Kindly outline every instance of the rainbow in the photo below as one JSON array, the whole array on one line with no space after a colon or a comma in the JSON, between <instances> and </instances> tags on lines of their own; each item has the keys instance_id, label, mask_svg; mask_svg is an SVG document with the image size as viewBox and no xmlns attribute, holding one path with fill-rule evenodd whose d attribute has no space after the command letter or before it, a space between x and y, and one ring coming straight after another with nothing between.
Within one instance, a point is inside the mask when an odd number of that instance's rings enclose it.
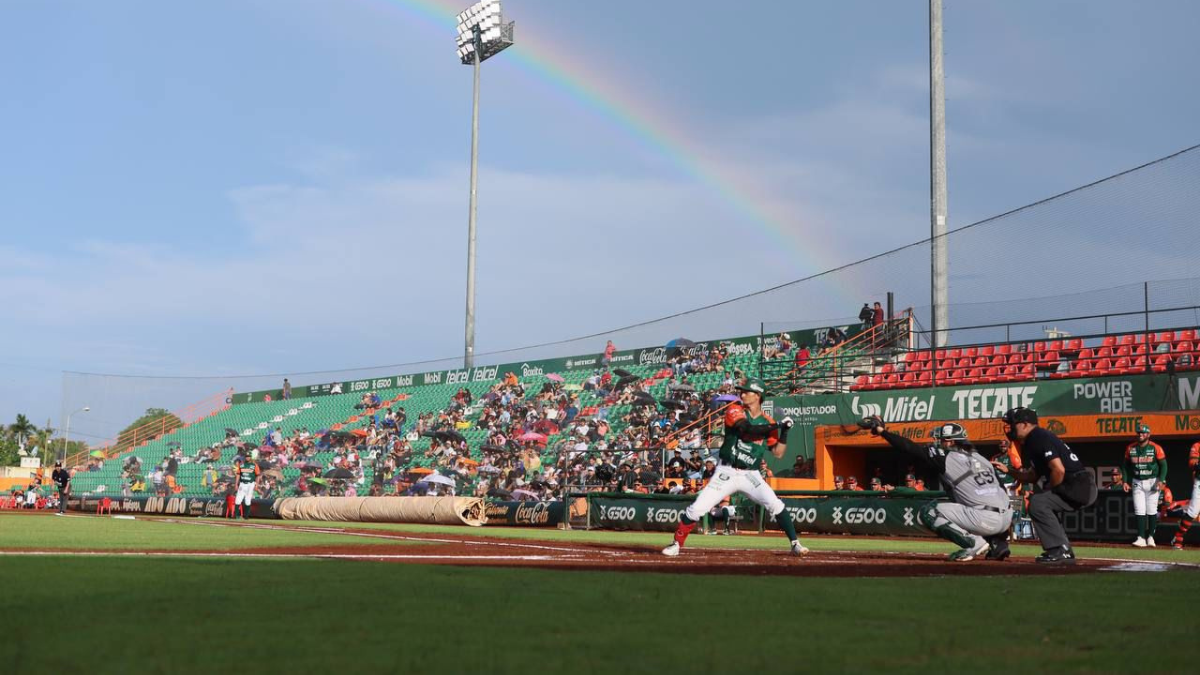
<instances>
[{"instance_id":1,"label":"rainbow","mask_svg":"<svg viewBox=\"0 0 1200 675\"><path fill-rule=\"evenodd\" d=\"M781 260L790 265L800 263L793 276L798 277L825 269L833 262L816 227L804 224L800 214L764 193L745 177L738 175L707 156L703 148L683 134L677 117L653 110L633 92L622 89L615 79L571 57L569 48L548 43L534 35L520 32L518 41L504 56L532 76L545 82L572 101L607 121L668 162L682 174L708 189L751 226L765 235L769 243L787 253ZM399 10L448 35L453 36L457 14L470 4L470 0L373 0Z\"/></svg>"}]
</instances>

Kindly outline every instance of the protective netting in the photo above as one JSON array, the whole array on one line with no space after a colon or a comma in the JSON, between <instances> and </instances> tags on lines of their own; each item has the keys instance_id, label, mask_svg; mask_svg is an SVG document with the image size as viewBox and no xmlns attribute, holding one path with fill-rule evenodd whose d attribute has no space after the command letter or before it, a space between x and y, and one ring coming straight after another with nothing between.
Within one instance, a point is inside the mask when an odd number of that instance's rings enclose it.
<instances>
[{"instance_id":1,"label":"protective netting","mask_svg":"<svg viewBox=\"0 0 1200 675\"><path fill-rule=\"evenodd\" d=\"M1044 337L1048 327L1078 335L1142 330L1148 317L1153 327L1195 326L1200 320L1194 307L1200 304L1200 279L1196 278L1192 244L1200 230L1200 145L1001 215L955 229L949 233L951 345ZM758 293L577 338L559 340L552 327L530 322L523 341L530 346L476 354L476 366L600 353L609 339L622 349L660 345L680 336L700 341L825 326L855 325L862 301L883 301L887 291L894 293L897 308L913 307L917 326L930 326L929 239ZM151 406L176 410L215 399L225 391L245 392L279 387L285 375L296 385L352 380L461 367L461 351L447 344L446 358L420 360L401 353L390 365L308 373L300 363L291 374L149 378L79 373L64 373L62 416L87 405L92 411L72 419L72 436L100 445ZM720 251L710 260L693 261L685 276L720 279ZM680 262L671 260L670 273L680 272Z\"/></svg>"}]
</instances>

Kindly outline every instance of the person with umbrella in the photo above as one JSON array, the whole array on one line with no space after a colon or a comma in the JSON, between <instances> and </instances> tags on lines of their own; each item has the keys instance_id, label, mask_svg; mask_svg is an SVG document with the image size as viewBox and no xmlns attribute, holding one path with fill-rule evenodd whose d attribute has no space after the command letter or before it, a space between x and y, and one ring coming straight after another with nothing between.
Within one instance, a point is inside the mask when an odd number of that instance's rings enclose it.
<instances>
[{"instance_id":1,"label":"person with umbrella","mask_svg":"<svg viewBox=\"0 0 1200 675\"><path fill-rule=\"evenodd\" d=\"M719 452L719 464L713 478L685 510L671 544L661 551L666 556L678 556L689 534L701 518L724 499L735 493L742 493L766 509L789 539L791 555L802 556L810 551L799 541L791 515L786 510L784 504L758 472L758 468L768 450L778 459L785 455L788 434L794 422L789 416L776 423L762 409L763 399L768 395L764 383L753 377L744 381L737 386L741 396L741 404L733 404L727 409L724 420L724 441Z\"/></svg>"}]
</instances>

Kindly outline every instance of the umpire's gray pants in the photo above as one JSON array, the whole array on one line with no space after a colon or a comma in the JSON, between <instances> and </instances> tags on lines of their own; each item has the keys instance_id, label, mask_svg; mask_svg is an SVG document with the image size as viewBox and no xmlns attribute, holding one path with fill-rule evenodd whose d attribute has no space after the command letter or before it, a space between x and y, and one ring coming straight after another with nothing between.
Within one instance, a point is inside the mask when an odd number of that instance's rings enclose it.
<instances>
[{"instance_id":1,"label":"umpire's gray pants","mask_svg":"<svg viewBox=\"0 0 1200 675\"><path fill-rule=\"evenodd\" d=\"M935 525L941 526L943 519L961 530L972 539L977 547L983 546L986 542L983 537L995 535L1007 531L1012 521L1012 511L1007 509L1002 512L997 512L984 509L973 508L950 502L942 502L937 504Z\"/></svg>"},{"instance_id":2,"label":"umpire's gray pants","mask_svg":"<svg viewBox=\"0 0 1200 675\"><path fill-rule=\"evenodd\" d=\"M1044 550L1049 550L1070 545L1059 517L1060 513L1080 510L1095 501L1096 489L1093 484L1091 491L1091 499L1089 503L1083 506L1078 506L1065 500L1056 493L1048 491L1036 493L1030 497L1028 513Z\"/></svg>"}]
</instances>

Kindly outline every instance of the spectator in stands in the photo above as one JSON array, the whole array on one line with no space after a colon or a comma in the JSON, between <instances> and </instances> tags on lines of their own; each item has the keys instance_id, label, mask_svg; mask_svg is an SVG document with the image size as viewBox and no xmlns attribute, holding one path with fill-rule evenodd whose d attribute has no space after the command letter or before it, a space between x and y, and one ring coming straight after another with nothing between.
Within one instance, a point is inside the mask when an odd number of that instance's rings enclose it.
<instances>
[{"instance_id":1,"label":"spectator in stands","mask_svg":"<svg viewBox=\"0 0 1200 675\"><path fill-rule=\"evenodd\" d=\"M282 400L288 400L292 398L292 388L288 378L284 378L282 388Z\"/></svg>"},{"instance_id":2,"label":"spectator in stands","mask_svg":"<svg viewBox=\"0 0 1200 675\"><path fill-rule=\"evenodd\" d=\"M797 371L802 372L804 371L811 360L811 353L808 346L802 344L796 352L795 361L795 367Z\"/></svg>"},{"instance_id":3,"label":"spectator in stands","mask_svg":"<svg viewBox=\"0 0 1200 675\"><path fill-rule=\"evenodd\" d=\"M830 327L826 332L820 344L821 351L833 348L845 341L847 337L845 333L839 327Z\"/></svg>"},{"instance_id":4,"label":"spectator in stands","mask_svg":"<svg viewBox=\"0 0 1200 675\"><path fill-rule=\"evenodd\" d=\"M876 301L874 304L872 312L872 326L879 326L883 324L885 317L884 310L880 302Z\"/></svg>"},{"instance_id":5,"label":"spectator in stands","mask_svg":"<svg viewBox=\"0 0 1200 675\"><path fill-rule=\"evenodd\" d=\"M859 313L858 318L861 323L861 330L864 331L868 330L874 323L874 312L868 303L864 303L862 308Z\"/></svg>"},{"instance_id":6,"label":"spectator in stands","mask_svg":"<svg viewBox=\"0 0 1200 675\"><path fill-rule=\"evenodd\" d=\"M667 478L683 478L686 462L683 457L681 449L675 449L671 458L667 461L666 474Z\"/></svg>"},{"instance_id":7,"label":"spectator in stands","mask_svg":"<svg viewBox=\"0 0 1200 675\"><path fill-rule=\"evenodd\" d=\"M615 353L616 349L614 343L610 340L608 340L605 347L601 363L606 368L609 366Z\"/></svg>"},{"instance_id":8,"label":"spectator in stands","mask_svg":"<svg viewBox=\"0 0 1200 675\"><path fill-rule=\"evenodd\" d=\"M859 484L856 476L851 475L846 478L845 485L845 490L860 491L863 489Z\"/></svg>"},{"instance_id":9,"label":"spectator in stands","mask_svg":"<svg viewBox=\"0 0 1200 675\"><path fill-rule=\"evenodd\" d=\"M834 490L846 490L845 479L841 475L835 476L834 483Z\"/></svg>"}]
</instances>

